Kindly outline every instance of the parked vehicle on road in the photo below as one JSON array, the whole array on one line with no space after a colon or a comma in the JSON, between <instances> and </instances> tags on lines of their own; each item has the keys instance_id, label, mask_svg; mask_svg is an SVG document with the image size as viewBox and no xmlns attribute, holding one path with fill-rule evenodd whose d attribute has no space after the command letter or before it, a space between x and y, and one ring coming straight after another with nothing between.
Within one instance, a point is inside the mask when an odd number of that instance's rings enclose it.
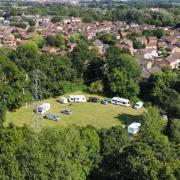
<instances>
[{"instance_id":1,"label":"parked vehicle on road","mask_svg":"<svg viewBox=\"0 0 180 180\"><path fill-rule=\"evenodd\" d=\"M70 110L65 109L60 111L60 112L64 114L71 115L72 113L72 111Z\"/></svg>"},{"instance_id":2,"label":"parked vehicle on road","mask_svg":"<svg viewBox=\"0 0 180 180\"><path fill-rule=\"evenodd\" d=\"M57 115L52 113L49 113L45 115L45 118L51 120L56 121L60 120L60 116Z\"/></svg>"}]
</instances>

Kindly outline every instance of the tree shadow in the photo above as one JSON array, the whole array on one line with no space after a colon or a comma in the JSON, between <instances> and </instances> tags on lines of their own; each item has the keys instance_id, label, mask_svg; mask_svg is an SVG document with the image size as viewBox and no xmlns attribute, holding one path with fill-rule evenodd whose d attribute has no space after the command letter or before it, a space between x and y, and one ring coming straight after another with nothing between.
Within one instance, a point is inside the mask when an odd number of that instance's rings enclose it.
<instances>
[{"instance_id":1,"label":"tree shadow","mask_svg":"<svg viewBox=\"0 0 180 180\"><path fill-rule=\"evenodd\" d=\"M127 126L128 125L134 122L141 122L142 120L142 115L132 115L124 113L123 114L119 114L116 118L123 123L123 124Z\"/></svg>"}]
</instances>

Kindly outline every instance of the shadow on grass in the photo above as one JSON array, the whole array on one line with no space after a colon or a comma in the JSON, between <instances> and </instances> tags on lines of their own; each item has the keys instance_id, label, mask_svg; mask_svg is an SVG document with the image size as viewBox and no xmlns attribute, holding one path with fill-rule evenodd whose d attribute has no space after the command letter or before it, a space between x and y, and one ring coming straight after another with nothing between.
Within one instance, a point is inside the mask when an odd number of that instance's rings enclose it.
<instances>
[{"instance_id":1,"label":"shadow on grass","mask_svg":"<svg viewBox=\"0 0 180 180\"><path fill-rule=\"evenodd\" d=\"M132 115L124 113L123 114L119 114L116 118L120 121L127 126L128 125L134 122L141 122L142 118L142 115Z\"/></svg>"}]
</instances>

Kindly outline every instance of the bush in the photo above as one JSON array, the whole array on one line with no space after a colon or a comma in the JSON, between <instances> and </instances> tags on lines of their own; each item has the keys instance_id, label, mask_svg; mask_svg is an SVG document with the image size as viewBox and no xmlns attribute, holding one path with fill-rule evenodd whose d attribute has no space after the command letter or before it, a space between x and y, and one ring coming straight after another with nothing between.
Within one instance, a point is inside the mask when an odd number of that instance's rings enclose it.
<instances>
[{"instance_id":1,"label":"bush","mask_svg":"<svg viewBox=\"0 0 180 180\"><path fill-rule=\"evenodd\" d=\"M90 93L101 94L103 93L104 87L102 81L98 80L100 81L92 82L89 88L88 89Z\"/></svg>"}]
</instances>

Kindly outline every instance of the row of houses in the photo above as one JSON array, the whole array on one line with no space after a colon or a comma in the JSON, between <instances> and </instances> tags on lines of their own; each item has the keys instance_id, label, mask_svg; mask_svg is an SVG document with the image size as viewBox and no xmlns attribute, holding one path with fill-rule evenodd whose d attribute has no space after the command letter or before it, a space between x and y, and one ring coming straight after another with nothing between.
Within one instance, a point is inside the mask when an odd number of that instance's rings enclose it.
<instances>
[{"instance_id":1,"label":"row of houses","mask_svg":"<svg viewBox=\"0 0 180 180\"><path fill-rule=\"evenodd\" d=\"M110 33L116 37L117 41L116 46L117 48L126 50L134 56L135 56L143 71L142 76L146 78L152 73L156 72L165 66L169 66L173 69L179 67L180 51L180 29L174 29L171 27L157 27L153 25L142 24L140 25L135 23L127 24L126 22L122 21L113 22L109 21L98 22L96 21L89 23L84 23L81 18L67 17L63 18L62 22L56 23L51 23L51 17L41 17L36 15L32 17L36 22L35 29L36 33L45 38L50 35L54 35L62 32L67 39L67 51L63 50L52 47L43 47L41 52L48 52L63 56L68 52L72 52L76 46L76 44L69 41L69 37L73 34L77 32L83 35L93 42L94 46L97 47L99 53L102 57L106 51L109 47L109 45L102 42L97 38L99 33ZM33 38L33 33L26 32L27 30L15 27L7 26L0 26L0 47L7 46L15 49L18 45L23 43ZM128 39L128 35L133 33L140 34L144 30L150 30L152 31L158 29L162 29L166 34L159 39L154 36L147 37L142 35L135 37L137 41L143 45L143 49L134 49L133 43L134 42Z\"/></svg>"}]
</instances>

